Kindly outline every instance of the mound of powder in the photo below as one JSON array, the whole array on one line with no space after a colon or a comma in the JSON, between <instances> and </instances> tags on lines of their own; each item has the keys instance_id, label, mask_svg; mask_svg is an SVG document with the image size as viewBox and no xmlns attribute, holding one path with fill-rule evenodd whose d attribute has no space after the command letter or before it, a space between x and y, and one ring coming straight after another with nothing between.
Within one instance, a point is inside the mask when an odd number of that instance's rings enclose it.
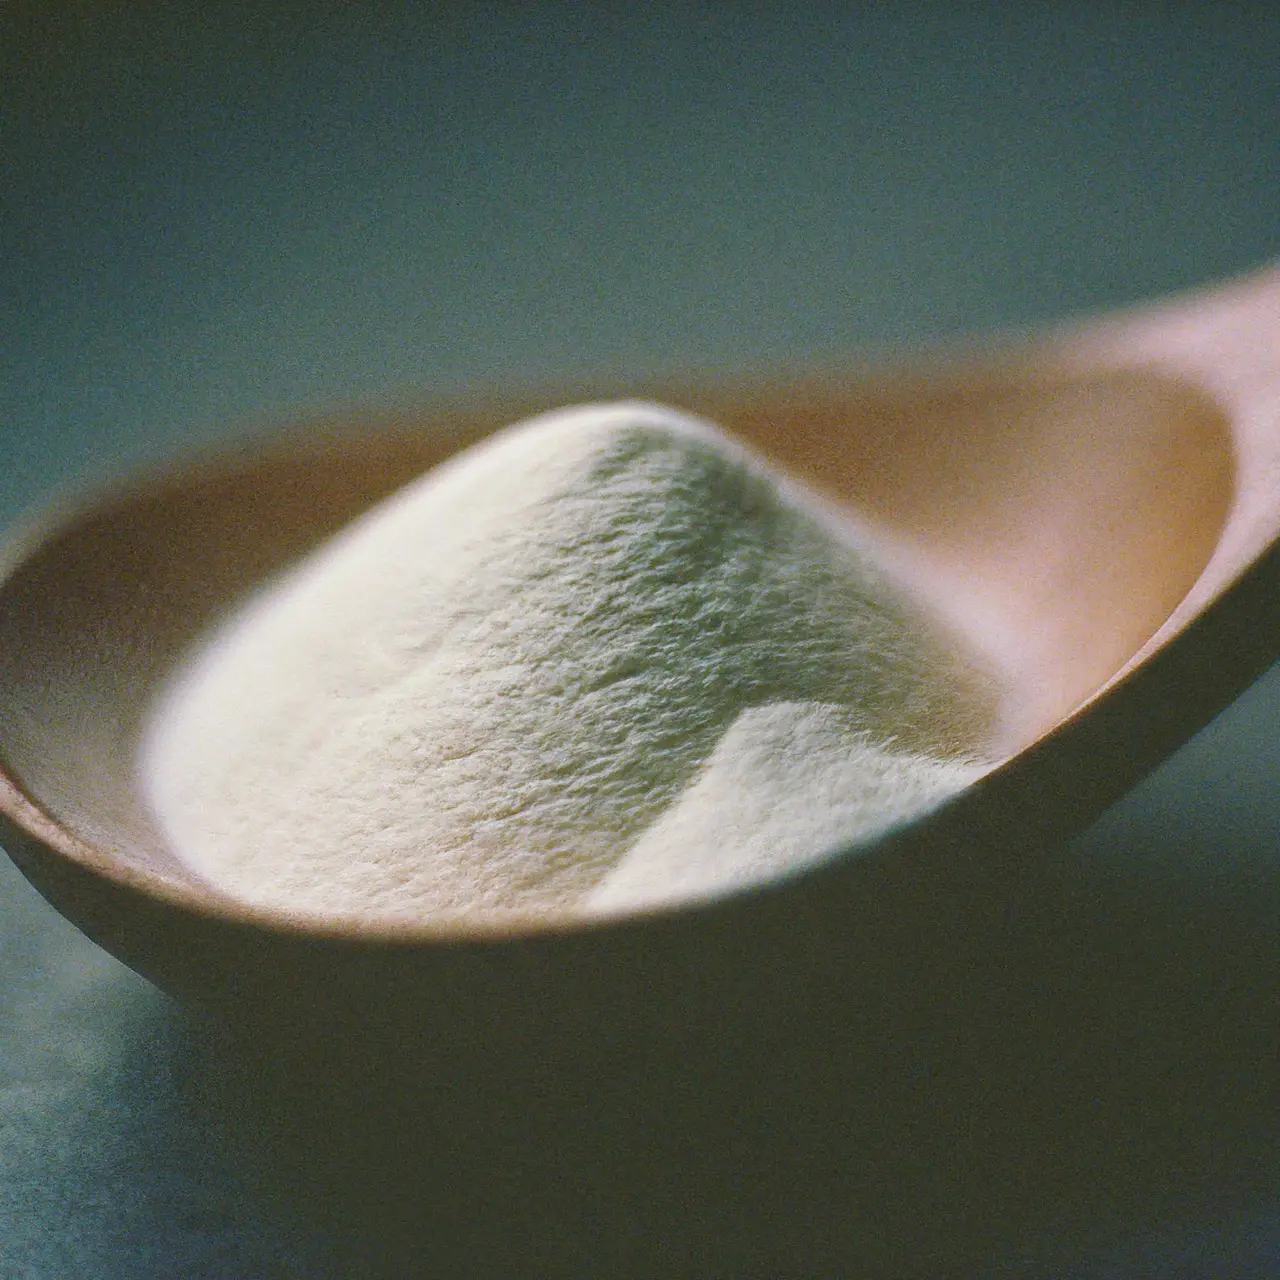
<instances>
[{"instance_id":1,"label":"mound of powder","mask_svg":"<svg viewBox=\"0 0 1280 1280\"><path fill-rule=\"evenodd\" d=\"M711 891L769 873L907 817L968 783L981 768L963 758L989 722L990 687L883 577L870 545L709 424L658 406L628 403L561 410L510 428L430 472L355 522L230 620L165 693L145 743L145 785L159 821L192 867L227 893L253 903L339 915L407 916L577 908L596 912Z\"/></svg>"},{"instance_id":2,"label":"mound of powder","mask_svg":"<svg viewBox=\"0 0 1280 1280\"><path fill-rule=\"evenodd\" d=\"M943 801L976 780L989 767L974 761L939 759L887 750L858 726L860 718L847 708L828 704L780 702L741 712L690 785L638 839L625 856L589 895L583 904L592 911L690 901L775 876L855 841L870 838Z\"/></svg>"}]
</instances>

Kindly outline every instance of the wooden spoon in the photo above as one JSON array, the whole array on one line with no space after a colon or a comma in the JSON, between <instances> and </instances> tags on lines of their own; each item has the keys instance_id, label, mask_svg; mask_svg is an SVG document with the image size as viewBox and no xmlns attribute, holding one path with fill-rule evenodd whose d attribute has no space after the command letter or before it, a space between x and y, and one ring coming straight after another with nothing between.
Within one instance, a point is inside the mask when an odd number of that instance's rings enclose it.
<instances>
[{"instance_id":1,"label":"wooden spoon","mask_svg":"<svg viewBox=\"0 0 1280 1280\"><path fill-rule=\"evenodd\" d=\"M583 1007L608 1008L620 981L637 1000L661 962L705 973L713 947L744 962L768 939L805 936L808 948L847 948L851 919L892 916L895 891L949 884L961 866L1005 857L1011 865L1079 829L1234 697L1280 650L1280 595L1273 544L1280 529L1280 270L1273 268L1204 292L1041 338L919 360L895 369L750 386L722 379L682 385L561 388L559 393L327 424L157 475L47 516L11 542L0 587L0 840L45 897L111 952L177 994L278 1013L303 990L316 1007L358 1018L390 992L413 991L413 1017L444 1017L454 998L511 1018L511 995L461 956L507 956L497 971L544 1002L563 998L567 983ZM588 924L565 916L521 931L508 924L334 921L237 905L190 873L153 823L137 787L138 737L159 686L190 647L252 590L393 489L489 430L559 402L617 394L653 396L709 416L878 529L895 573L998 670L1003 704L992 752L1005 763L947 806L850 855L707 906Z\"/></svg>"}]
</instances>

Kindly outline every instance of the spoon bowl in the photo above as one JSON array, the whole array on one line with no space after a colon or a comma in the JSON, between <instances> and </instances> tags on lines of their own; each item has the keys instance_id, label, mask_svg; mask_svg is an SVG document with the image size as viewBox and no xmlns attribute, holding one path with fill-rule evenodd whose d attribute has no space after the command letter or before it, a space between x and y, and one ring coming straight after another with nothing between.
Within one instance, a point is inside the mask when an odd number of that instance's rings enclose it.
<instances>
[{"instance_id":1,"label":"spoon bowl","mask_svg":"<svg viewBox=\"0 0 1280 1280\"><path fill-rule=\"evenodd\" d=\"M1226 704L1280 651L1280 603L1272 545L1280 531L1280 271L1271 269L1199 294L1040 337L927 357L887 369L749 385L722 378L656 387L576 387L542 395L324 423L150 476L45 516L10 543L0 580L0 840L39 891L105 948L177 996L275 1018L303 992L315 1018L407 1017L425 1026L524 1025L538 1008L631 1009L656 1019L685 974L718 972L729 985L762 954L799 973L819 955L832 964L899 912L902 893L937 897L970 864L1029 857L1080 828ZM534 924L333 920L236 904L188 869L149 814L138 779L139 744L158 691L194 645L253 592L384 496L487 432L556 404L618 393L662 399L714 420L875 531L897 580L997 674L1001 713L989 750L1000 766L948 804L859 849L841 851L802 872L695 907L593 921L557 916Z\"/></svg>"}]
</instances>

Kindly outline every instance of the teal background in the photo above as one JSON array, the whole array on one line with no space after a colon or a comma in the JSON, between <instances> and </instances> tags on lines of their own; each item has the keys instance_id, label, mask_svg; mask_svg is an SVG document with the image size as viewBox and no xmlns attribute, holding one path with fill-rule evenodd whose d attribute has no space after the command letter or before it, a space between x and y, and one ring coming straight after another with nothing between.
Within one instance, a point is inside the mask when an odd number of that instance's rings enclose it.
<instances>
[{"instance_id":1,"label":"teal background","mask_svg":"<svg viewBox=\"0 0 1280 1280\"><path fill-rule=\"evenodd\" d=\"M393 400L573 375L727 366L751 370L1061 319L1212 281L1280 255L1280 20L1270 4L648 5L638 17L625 5L39 5L6 0L0 21L0 525L72 485L337 402ZM1257 1097L1259 1028L1213 1017L1265 1018L1280 900L1280 674L1272 673L1040 875L1038 912L1057 943L1027 962L1057 999L1088 990L1045 1036L1087 1036L1089 1000L1124 1025L1139 1083L1188 1128L1152 1148L1189 1166L1175 1197L1144 1198L1141 1178L1117 1191L1103 1239L1042 1246L1014 1228L972 1274L1280 1276L1280 1210L1268 1107ZM57 919L6 863L0 874L0 1278L327 1275L329 1242L293 1231L246 1188L235 1153L249 1141L232 1112L196 1108L184 1091L193 1053L185 1025L164 999ZM1127 1016L1107 1004L1106 968L1151 985Z\"/></svg>"},{"instance_id":2,"label":"teal background","mask_svg":"<svg viewBox=\"0 0 1280 1280\"><path fill-rule=\"evenodd\" d=\"M2 502L11 511L66 473L92 475L122 458L302 404L464 387L581 371L775 363L1058 318L1170 291L1252 266L1277 252L1278 36L1267 6L1011 5L656 6L638 20L623 5L92 6L8 4L0 8L5 175L0 253Z\"/></svg>"}]
</instances>

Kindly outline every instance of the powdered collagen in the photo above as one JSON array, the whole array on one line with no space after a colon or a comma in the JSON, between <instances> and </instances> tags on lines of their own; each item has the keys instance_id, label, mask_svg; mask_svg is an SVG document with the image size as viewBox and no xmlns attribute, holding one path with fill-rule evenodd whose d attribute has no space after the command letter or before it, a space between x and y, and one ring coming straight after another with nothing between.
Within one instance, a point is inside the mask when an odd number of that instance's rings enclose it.
<instances>
[{"instance_id":1,"label":"powdered collagen","mask_svg":"<svg viewBox=\"0 0 1280 1280\"><path fill-rule=\"evenodd\" d=\"M968 753L988 720L988 687L887 582L855 529L831 521L760 461L706 423L659 406L628 403L556 411L504 431L420 478L352 525L230 621L165 694L146 745L149 796L175 847L211 882L246 902L344 915L415 917L574 908L593 913L710 894L815 857L902 820L964 786L985 768Z\"/></svg>"}]
</instances>

